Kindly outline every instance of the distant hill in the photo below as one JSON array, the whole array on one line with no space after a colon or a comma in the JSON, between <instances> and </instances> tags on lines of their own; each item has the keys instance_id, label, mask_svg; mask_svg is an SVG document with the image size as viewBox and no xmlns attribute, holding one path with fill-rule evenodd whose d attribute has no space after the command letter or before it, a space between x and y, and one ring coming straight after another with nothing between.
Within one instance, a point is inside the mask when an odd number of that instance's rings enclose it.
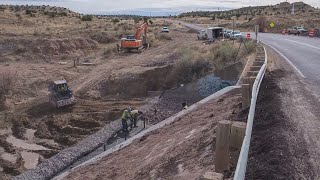
<instances>
[{"instance_id":1,"label":"distant hill","mask_svg":"<svg viewBox=\"0 0 320 180\"><path fill-rule=\"evenodd\" d=\"M245 7L237 9L221 11L200 11L183 13L178 16L180 18L189 18L193 19L206 18L212 22L205 21L209 24L216 24L220 21L220 25L231 26L229 25L234 19L236 23L238 28L249 30L253 30L256 24L262 25L265 30L271 32L279 32L287 28L298 25L300 26L304 26L307 28L320 28L320 10L302 2L298 2L294 3L295 11L296 13L292 14L293 3L283 2L275 5L263 6ZM269 26L272 21L276 26L272 27ZM226 23L221 25L221 22Z\"/></svg>"},{"instance_id":2,"label":"distant hill","mask_svg":"<svg viewBox=\"0 0 320 180\"><path fill-rule=\"evenodd\" d=\"M31 16L42 15L47 15L52 17L55 16L79 16L79 13L74 12L66 8L53 6L44 5L40 6L28 5L0 5L0 12L4 12L6 11L18 13L26 13L26 14Z\"/></svg>"},{"instance_id":3,"label":"distant hill","mask_svg":"<svg viewBox=\"0 0 320 180\"><path fill-rule=\"evenodd\" d=\"M180 14L179 16L182 17L194 17L198 16L201 17L214 17L222 19L229 19L235 17L245 16L249 17L253 17L257 15L275 15L287 13L291 13L291 10L293 6L293 2L291 5L289 2L284 2L276 5L262 6L253 6L245 7L237 9L218 11L194 11ZM306 12L311 10L315 12L316 8L302 2L296 2L295 5L295 11L297 14Z\"/></svg>"}]
</instances>

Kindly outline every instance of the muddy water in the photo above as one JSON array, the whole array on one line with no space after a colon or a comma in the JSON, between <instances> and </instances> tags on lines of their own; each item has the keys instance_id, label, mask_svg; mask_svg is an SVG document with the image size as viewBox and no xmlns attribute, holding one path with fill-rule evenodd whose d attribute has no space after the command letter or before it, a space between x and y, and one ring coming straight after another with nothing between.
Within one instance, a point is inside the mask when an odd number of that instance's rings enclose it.
<instances>
[{"instance_id":1,"label":"muddy water","mask_svg":"<svg viewBox=\"0 0 320 180\"><path fill-rule=\"evenodd\" d=\"M42 146L35 144L29 143L23 140L15 138L15 137L11 135L9 136L8 137L6 141L10 143L14 146L18 148L21 148L27 150L34 150L32 151L41 150L50 150Z\"/></svg>"},{"instance_id":2,"label":"muddy water","mask_svg":"<svg viewBox=\"0 0 320 180\"><path fill-rule=\"evenodd\" d=\"M36 167L37 163L38 165L39 158L39 154L34 153L25 151L21 152L21 155L23 159L24 163L24 167L27 169L31 169L35 167Z\"/></svg>"}]
</instances>

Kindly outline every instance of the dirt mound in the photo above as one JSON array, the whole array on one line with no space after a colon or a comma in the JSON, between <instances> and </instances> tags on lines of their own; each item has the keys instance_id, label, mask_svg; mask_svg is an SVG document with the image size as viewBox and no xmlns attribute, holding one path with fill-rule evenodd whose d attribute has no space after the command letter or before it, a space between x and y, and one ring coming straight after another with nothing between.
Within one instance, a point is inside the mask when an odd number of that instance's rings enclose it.
<instances>
[{"instance_id":1,"label":"dirt mound","mask_svg":"<svg viewBox=\"0 0 320 180\"><path fill-rule=\"evenodd\" d=\"M0 53L2 61L9 57L24 57L24 61L31 61L32 59L39 58L49 61L58 57L64 56L66 59L68 55L69 56L81 56L85 55L88 51L98 49L98 43L92 39L80 38L75 38L71 39L67 38L63 39L56 39L34 38L2 38L0 41Z\"/></svg>"}]
</instances>

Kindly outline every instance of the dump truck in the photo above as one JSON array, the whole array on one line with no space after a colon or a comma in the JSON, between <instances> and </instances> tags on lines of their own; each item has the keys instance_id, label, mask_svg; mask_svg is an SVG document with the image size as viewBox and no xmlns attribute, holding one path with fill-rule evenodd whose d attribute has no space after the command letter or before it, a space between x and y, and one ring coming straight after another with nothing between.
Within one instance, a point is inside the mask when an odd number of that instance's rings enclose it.
<instances>
[{"instance_id":1,"label":"dump truck","mask_svg":"<svg viewBox=\"0 0 320 180\"><path fill-rule=\"evenodd\" d=\"M59 81L54 81L50 83L48 89L50 93L49 96L49 103L55 107L57 108L61 108L75 105L77 102L76 98L74 96L72 91L69 87L66 81L67 80L57 80Z\"/></svg>"}]
</instances>

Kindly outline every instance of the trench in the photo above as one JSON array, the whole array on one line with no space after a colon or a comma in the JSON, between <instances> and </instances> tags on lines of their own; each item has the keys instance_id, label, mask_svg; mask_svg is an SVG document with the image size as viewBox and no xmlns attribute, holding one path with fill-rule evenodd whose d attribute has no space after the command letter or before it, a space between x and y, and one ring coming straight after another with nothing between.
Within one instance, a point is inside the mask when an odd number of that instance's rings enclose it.
<instances>
[{"instance_id":1,"label":"trench","mask_svg":"<svg viewBox=\"0 0 320 180\"><path fill-rule=\"evenodd\" d=\"M149 98L150 102L139 108L146 111L147 120L149 123L146 128L150 125L155 124L169 117L178 112L182 109L182 102L186 102L189 106L203 99L228 86L232 86L236 84L243 69L244 65L241 63L237 63L233 65L206 75L194 81L184 84L177 82L172 83L173 87L167 89L163 89L163 86L155 85L156 86L151 85L140 79L137 81L141 81L144 86L139 85L140 89L137 93L131 93L130 97L136 97L141 95ZM125 141L124 136L121 132L119 132L109 139L105 145L98 148L92 152L79 159L63 171L58 174L57 176L87 161L109 149ZM143 122L139 120L138 124L138 128L133 129L130 133L129 137L133 136L145 130ZM166 83L166 79L165 75L168 74L168 67L165 67L165 73L160 75L160 82ZM118 91L116 95L124 94L128 91L126 89L122 92ZM158 76L161 69L151 71L155 72ZM154 115L154 109L157 109L158 113ZM120 98L127 98L130 96L123 96Z\"/></svg>"},{"instance_id":2,"label":"trench","mask_svg":"<svg viewBox=\"0 0 320 180\"><path fill-rule=\"evenodd\" d=\"M96 132L107 124L119 118L123 110L129 106L140 109L145 112L145 116L147 120L147 127L157 123L167 118L180 111L184 101L189 106L228 86L235 85L243 69L243 64L240 62L219 70L207 72L196 78L190 82L182 82L177 80L182 78L172 78L171 76L174 69L172 65L160 67L148 70L140 74L129 75L116 79L108 79L100 84L98 90L102 98L99 103L92 105L91 100L83 99L81 103L73 108L59 111L50 109L46 104L42 104L34 106L27 111L28 117L36 119L33 124L24 124L25 131L23 140L10 134L6 139L10 146L20 148L18 158L22 162L10 162L13 164L23 163L23 169L19 169L19 172L13 171L6 171L7 174L15 175L33 168L44 159L48 159L63 149L73 145L87 136ZM110 148L124 141L123 134L119 133L109 139L105 147L101 147L81 158L72 164L67 170L101 153L106 149ZM143 131L143 123L139 122L138 127L131 132L131 136ZM5 155L8 160L13 160L13 155ZM8 167L2 167L0 162L0 172ZM6 154L6 151L0 151L0 155ZM5 132L2 128L0 132Z\"/></svg>"}]
</instances>

